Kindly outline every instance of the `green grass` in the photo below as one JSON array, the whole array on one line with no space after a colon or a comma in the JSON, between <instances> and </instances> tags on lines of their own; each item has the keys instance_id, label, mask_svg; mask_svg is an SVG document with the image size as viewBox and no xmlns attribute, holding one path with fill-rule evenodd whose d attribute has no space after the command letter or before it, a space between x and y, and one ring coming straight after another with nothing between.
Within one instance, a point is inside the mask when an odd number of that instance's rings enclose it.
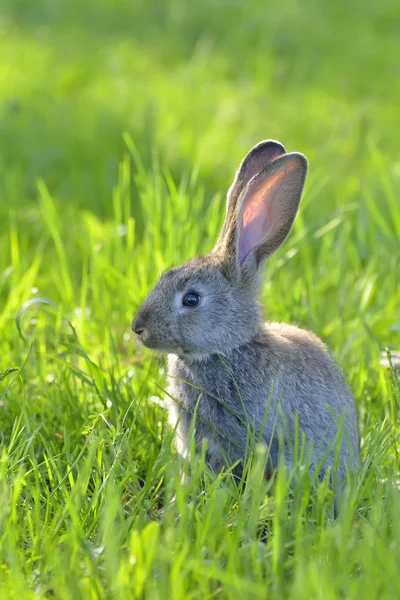
<instances>
[{"instance_id":1,"label":"green grass","mask_svg":"<svg viewBox=\"0 0 400 600\"><path fill-rule=\"evenodd\" d=\"M399 44L400 10L398 0L319 2L242 0L216 2L103 0L2 0L0 11L0 392L0 586L6 599L189 598L397 599L400 594L399 383L379 361L382 350L400 348L400 139L398 130L400 98ZM269 263L262 292L267 317L310 327L327 342L351 385L358 407L364 466L336 522L329 518L330 495L324 483L311 492L304 477L291 490L282 471L275 486L262 479L262 454L256 456L247 489L237 488L227 475L205 474L201 456L194 464L191 484L183 486L162 403L165 374L162 360L136 348L129 332L133 315L162 270L212 246L222 220L225 194L240 159L255 142L267 137L278 139L290 150L303 151L310 160L310 170L300 214L290 238ZM59 308L40 302L20 307L31 298L46 298Z\"/></svg>"}]
</instances>

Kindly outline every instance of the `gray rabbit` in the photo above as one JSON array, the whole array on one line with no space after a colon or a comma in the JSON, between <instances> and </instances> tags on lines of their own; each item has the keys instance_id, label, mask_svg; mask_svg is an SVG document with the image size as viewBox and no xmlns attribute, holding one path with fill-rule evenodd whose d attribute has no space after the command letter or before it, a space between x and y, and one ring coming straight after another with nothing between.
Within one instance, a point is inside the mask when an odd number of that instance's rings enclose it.
<instances>
[{"instance_id":1,"label":"gray rabbit","mask_svg":"<svg viewBox=\"0 0 400 600\"><path fill-rule=\"evenodd\" d=\"M197 257L164 273L144 302L132 323L132 329L143 346L168 353L168 372L170 379L167 402L170 422L176 428L178 451L185 455L189 451L191 424L195 420L195 447L199 450L207 438L206 460L216 472L237 462L236 473L240 474L245 457L256 441L262 441L269 449L269 469L275 469L282 454L289 470L293 465L293 455L297 437L304 440L311 459L311 469L323 474L328 466L333 469L336 455L339 479L345 476L347 466L352 471L359 469L359 437L354 399L340 371L333 361L325 346L314 334L291 325L264 322L257 299L264 262L285 240L292 228L299 206L308 167L307 159L300 153L286 153L280 142L264 141L253 148L242 162L227 196L226 217L216 245L209 255Z\"/></svg>"}]
</instances>

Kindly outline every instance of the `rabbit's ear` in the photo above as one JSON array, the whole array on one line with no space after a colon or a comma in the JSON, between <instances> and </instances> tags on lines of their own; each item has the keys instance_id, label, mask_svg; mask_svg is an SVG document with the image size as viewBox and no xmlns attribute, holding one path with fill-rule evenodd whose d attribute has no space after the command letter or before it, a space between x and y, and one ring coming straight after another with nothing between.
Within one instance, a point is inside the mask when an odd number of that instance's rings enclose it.
<instances>
[{"instance_id":1,"label":"rabbit's ear","mask_svg":"<svg viewBox=\"0 0 400 600\"><path fill-rule=\"evenodd\" d=\"M264 167L249 183L242 195L236 235L236 265L242 270L253 266L257 267L275 251L285 240L292 228L298 209L306 177L308 165L306 158L302 154L296 153L283 155Z\"/></svg>"},{"instance_id":2,"label":"rabbit's ear","mask_svg":"<svg viewBox=\"0 0 400 600\"><path fill-rule=\"evenodd\" d=\"M285 153L285 149L283 145L276 141L270 140L261 142L251 149L242 162L237 172L233 183L228 192L227 203L227 214L232 208L232 204L236 202L244 189L251 179L260 172L263 167Z\"/></svg>"},{"instance_id":3,"label":"rabbit's ear","mask_svg":"<svg viewBox=\"0 0 400 600\"><path fill-rule=\"evenodd\" d=\"M238 200L241 194L251 179L266 165L285 153L285 149L283 145L276 141L270 140L261 142L252 148L243 160L237 172L234 180L228 192L226 206L226 217L217 242L215 246L214 251L222 248L225 244L224 240L230 230L236 227L237 214L236 212Z\"/></svg>"}]
</instances>

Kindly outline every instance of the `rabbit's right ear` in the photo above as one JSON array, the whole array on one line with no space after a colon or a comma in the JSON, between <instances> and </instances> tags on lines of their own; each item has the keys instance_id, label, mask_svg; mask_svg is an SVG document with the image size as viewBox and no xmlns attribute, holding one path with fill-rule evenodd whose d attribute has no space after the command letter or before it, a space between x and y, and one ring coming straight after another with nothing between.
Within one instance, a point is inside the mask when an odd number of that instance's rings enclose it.
<instances>
[{"instance_id":1,"label":"rabbit's right ear","mask_svg":"<svg viewBox=\"0 0 400 600\"><path fill-rule=\"evenodd\" d=\"M224 223L215 247L214 252L220 249L225 245L224 241L230 230L235 226L237 218L236 212L239 198L251 179L261 171L263 167L285 153L285 147L277 141L267 140L259 143L250 150L243 160L237 172L234 180L228 192L226 206L226 215Z\"/></svg>"}]
</instances>

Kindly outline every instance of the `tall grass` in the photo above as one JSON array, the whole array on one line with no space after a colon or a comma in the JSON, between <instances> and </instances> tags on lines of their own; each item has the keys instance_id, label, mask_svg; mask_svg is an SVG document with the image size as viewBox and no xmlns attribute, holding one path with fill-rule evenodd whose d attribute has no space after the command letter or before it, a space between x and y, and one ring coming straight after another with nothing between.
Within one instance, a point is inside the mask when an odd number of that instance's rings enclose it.
<instances>
[{"instance_id":1,"label":"tall grass","mask_svg":"<svg viewBox=\"0 0 400 600\"><path fill-rule=\"evenodd\" d=\"M397 1L301 4L285 0L278 7L255 0L230 3L146 2L6 2L1 6L0 115L0 443L0 584L6 598L234 598L398 598L400 593L399 382L397 371L382 364L382 352L400 347L400 232L398 111L400 91L396 53L400 15ZM267 267L262 293L267 318L295 323L315 331L327 342L348 379L357 401L364 465L335 520L330 515L331 496L326 481L311 490L304 468L291 486L283 469L274 483L263 480L264 452L257 449L245 488L229 475L208 473L201 455L193 462L190 483L182 484L180 468L162 405L167 374L163 359L138 350L130 334L130 319L163 269L212 247L223 218L225 193L239 161L252 144L267 136L281 140L289 149L302 151L310 158L310 174L294 232Z\"/></svg>"}]
</instances>

